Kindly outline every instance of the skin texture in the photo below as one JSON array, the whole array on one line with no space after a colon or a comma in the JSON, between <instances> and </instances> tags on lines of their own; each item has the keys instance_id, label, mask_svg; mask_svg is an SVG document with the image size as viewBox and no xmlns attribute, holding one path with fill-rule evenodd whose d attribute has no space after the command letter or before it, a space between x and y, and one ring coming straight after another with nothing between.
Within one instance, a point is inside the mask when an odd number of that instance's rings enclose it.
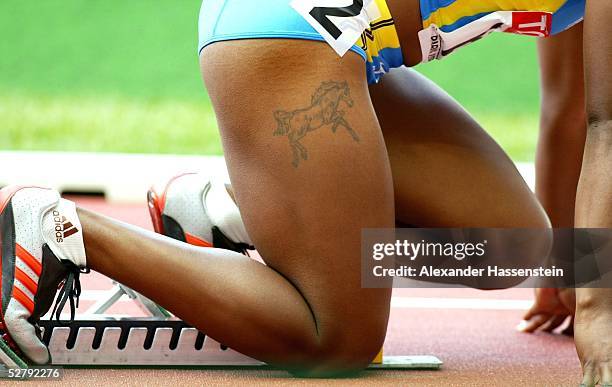
<instances>
[{"instance_id":1,"label":"skin texture","mask_svg":"<svg viewBox=\"0 0 612 387\"><path fill-rule=\"evenodd\" d=\"M538 51L540 60L542 97L540 131L536 161L536 194L547 213L554 227L573 227L574 221L576 192L581 169L586 133L586 123L583 58L582 52L583 28L582 23L570 29L547 39L538 39Z\"/></svg>"},{"instance_id":2,"label":"skin texture","mask_svg":"<svg viewBox=\"0 0 612 387\"><path fill-rule=\"evenodd\" d=\"M577 198L576 227L612 228L612 79L609 72L612 61L612 24L612 3L608 1L590 0L587 4L584 26L584 48L587 118L588 123L586 144ZM584 384L589 386L599 382L603 384L612 384L612 300L612 289L601 288L577 289L577 305L575 327L576 346L584 371Z\"/></svg>"},{"instance_id":3,"label":"skin texture","mask_svg":"<svg viewBox=\"0 0 612 387\"><path fill-rule=\"evenodd\" d=\"M420 0L387 0L387 4L394 20L400 43L404 59L404 65L411 67L421 63L422 54L418 37L418 32L423 28L420 9Z\"/></svg>"},{"instance_id":4,"label":"skin texture","mask_svg":"<svg viewBox=\"0 0 612 387\"><path fill-rule=\"evenodd\" d=\"M139 291L218 340L246 354L306 376L331 376L365 367L383 344L389 312L390 290L360 288L360 229L368 227L393 227L396 220L421 226L544 227L549 225L543 211L506 155L457 103L424 78L410 70L399 70L371 90L377 111L372 105L360 56L349 54L340 60L325 44L302 41L259 40L217 43L206 48L202 56L202 73L217 114L235 198L249 234L268 266L229 251L194 248L80 209L90 267ZM326 94L324 101L311 97L331 83L349 86L350 99ZM309 156L296 164L294 148L288 136L295 131ZM284 72L277 72L277 57L284 57ZM442 118L432 125L430 118L434 113ZM449 187L445 195L439 194L439 186ZM332 129L340 116L343 124ZM235 61L236 52L240 52L242 61ZM282 124L290 128L278 133Z\"/></svg>"},{"instance_id":5,"label":"skin texture","mask_svg":"<svg viewBox=\"0 0 612 387\"><path fill-rule=\"evenodd\" d=\"M85 212L81 213L89 263L91 267L143 293L221 342L246 354L306 376L332 376L364 368L381 348L385 336L390 304L390 289L362 289L359 264L361 229L368 227L390 228L394 226L394 209L390 167L382 135L370 102L361 58L353 53L341 59L326 45L315 42L263 40L220 43L207 47L202 54L202 72L216 111L235 197L250 235L267 264L263 265L229 251L192 248ZM305 120L299 110L306 109L314 116L322 111L309 110L313 96L325 82L347 83L353 106L343 102L336 108L359 138L357 142L343 126L333 132L331 122L307 133L302 140L310 156L296 167L293 162L294 153L287 136L275 134L279 126L275 111L295 112L297 123L291 122L291 128L297 130ZM279 57L284 58L284 72L277 71ZM238 51L242 60L235 60Z\"/></svg>"},{"instance_id":6,"label":"skin texture","mask_svg":"<svg viewBox=\"0 0 612 387\"><path fill-rule=\"evenodd\" d=\"M509 158L498 145L459 104L432 82L414 71L405 68L393 71L385 76L380 84L370 86L372 99L387 144L393 177L397 222L420 227L508 227L540 228L549 226L545 213Z\"/></svg>"},{"instance_id":7,"label":"skin texture","mask_svg":"<svg viewBox=\"0 0 612 387\"><path fill-rule=\"evenodd\" d=\"M568 317L572 317L572 320L568 326L563 332L564 334L573 335L573 316L575 313L575 306L576 302L575 289L540 288L535 290L534 304L525 314L522 321L517 326L517 330L526 333L532 333L537 331L552 332L566 321Z\"/></svg>"},{"instance_id":8,"label":"skin texture","mask_svg":"<svg viewBox=\"0 0 612 387\"><path fill-rule=\"evenodd\" d=\"M544 211L510 159L497 144L459 104L432 82L415 71L404 68L391 71L385 76L380 84L370 86L370 93L386 141L393 177L397 226L432 228L546 228L550 226ZM531 248L523 250L524 254L515 258L516 265L525 267L538 264L544 250L549 248L548 242L543 240L540 233L534 233L533 239L525 244ZM460 278L460 284L480 289L503 288L518 285L523 279L509 276L503 283L498 279L491 281L485 278ZM483 239L496 239L495 231ZM437 278L440 283L453 283L443 278Z\"/></svg>"},{"instance_id":9,"label":"skin texture","mask_svg":"<svg viewBox=\"0 0 612 387\"><path fill-rule=\"evenodd\" d=\"M560 228L570 228L574 226L574 218L577 188L582 162L586 132L586 118L584 89L583 42L583 24L581 23L572 28L552 37L538 40L538 50L540 62L542 98L541 111L540 134L536 159L536 195L549 216L553 227ZM526 314L517 328L523 332L530 333L539 330L551 332L565 322L575 311L575 289L536 289L534 304ZM571 241L556 241L558 249L571 249ZM566 333L573 333L573 324L570 324Z\"/></svg>"}]
</instances>

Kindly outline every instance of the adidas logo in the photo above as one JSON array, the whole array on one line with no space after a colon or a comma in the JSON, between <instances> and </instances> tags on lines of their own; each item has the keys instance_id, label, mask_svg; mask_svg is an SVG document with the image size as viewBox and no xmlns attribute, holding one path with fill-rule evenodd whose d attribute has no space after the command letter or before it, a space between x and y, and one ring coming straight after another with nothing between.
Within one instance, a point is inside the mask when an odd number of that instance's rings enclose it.
<instances>
[{"instance_id":1,"label":"adidas logo","mask_svg":"<svg viewBox=\"0 0 612 387\"><path fill-rule=\"evenodd\" d=\"M58 211L54 210L53 213L53 218L55 225L55 234L57 243L62 243L67 238L79 232L78 228L73 225L70 221L68 221L66 217L61 215Z\"/></svg>"}]
</instances>

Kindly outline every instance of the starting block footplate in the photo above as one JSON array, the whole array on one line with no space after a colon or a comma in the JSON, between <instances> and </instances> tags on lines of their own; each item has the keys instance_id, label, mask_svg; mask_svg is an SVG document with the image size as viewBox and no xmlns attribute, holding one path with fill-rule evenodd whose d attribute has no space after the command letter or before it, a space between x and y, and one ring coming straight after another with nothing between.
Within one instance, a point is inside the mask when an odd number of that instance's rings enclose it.
<instances>
[{"instance_id":1,"label":"starting block footplate","mask_svg":"<svg viewBox=\"0 0 612 387\"><path fill-rule=\"evenodd\" d=\"M231 349L216 341L180 320L163 320L147 318L134 319L96 318L97 319L77 320L68 325L62 322L46 320L40 322L43 342L49 346L53 365L86 367L107 366L153 367L245 367L252 368L269 367L264 363L249 357ZM370 365L369 369L439 369L443 363L435 356L383 356L383 363Z\"/></svg>"}]
</instances>

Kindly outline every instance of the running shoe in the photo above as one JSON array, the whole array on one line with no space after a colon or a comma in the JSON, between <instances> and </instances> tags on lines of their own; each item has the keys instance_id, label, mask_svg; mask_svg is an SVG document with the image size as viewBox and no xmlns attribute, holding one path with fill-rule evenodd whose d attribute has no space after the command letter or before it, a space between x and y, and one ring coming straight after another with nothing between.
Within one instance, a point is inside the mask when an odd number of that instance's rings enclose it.
<instances>
[{"instance_id":1,"label":"running shoe","mask_svg":"<svg viewBox=\"0 0 612 387\"><path fill-rule=\"evenodd\" d=\"M87 272L82 230L74 203L61 198L57 191L42 188L10 186L0 190L0 257L1 271L0 286L1 292L0 329L3 341L0 347L4 359L8 358L18 365L23 365L16 359L11 357L11 351L27 363L46 364L51 360L48 349L41 339L41 331L38 325L39 319L49 311L57 294L55 306L52 314L59 320L60 314L65 304L69 301L72 321L81 291L79 276L82 272Z\"/></svg>"},{"instance_id":2,"label":"running shoe","mask_svg":"<svg viewBox=\"0 0 612 387\"><path fill-rule=\"evenodd\" d=\"M248 250L255 249L246 231L239 211L223 182L214 181L204 175L196 173L186 173L172 178L160 189L153 187L148 191L147 198L150 215L156 232L167 236L196 246L222 248L246 254Z\"/></svg>"}]
</instances>

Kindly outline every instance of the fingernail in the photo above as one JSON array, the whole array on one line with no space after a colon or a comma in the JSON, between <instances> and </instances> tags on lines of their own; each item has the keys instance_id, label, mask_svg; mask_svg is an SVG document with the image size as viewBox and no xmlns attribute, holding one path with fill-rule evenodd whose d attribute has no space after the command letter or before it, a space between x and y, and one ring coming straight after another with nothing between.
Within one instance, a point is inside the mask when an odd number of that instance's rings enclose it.
<instances>
[{"instance_id":1,"label":"fingernail","mask_svg":"<svg viewBox=\"0 0 612 387\"><path fill-rule=\"evenodd\" d=\"M526 329L528 325L528 321L524 320L522 320L516 325L515 329L518 331L522 331L521 332L525 330Z\"/></svg>"}]
</instances>

